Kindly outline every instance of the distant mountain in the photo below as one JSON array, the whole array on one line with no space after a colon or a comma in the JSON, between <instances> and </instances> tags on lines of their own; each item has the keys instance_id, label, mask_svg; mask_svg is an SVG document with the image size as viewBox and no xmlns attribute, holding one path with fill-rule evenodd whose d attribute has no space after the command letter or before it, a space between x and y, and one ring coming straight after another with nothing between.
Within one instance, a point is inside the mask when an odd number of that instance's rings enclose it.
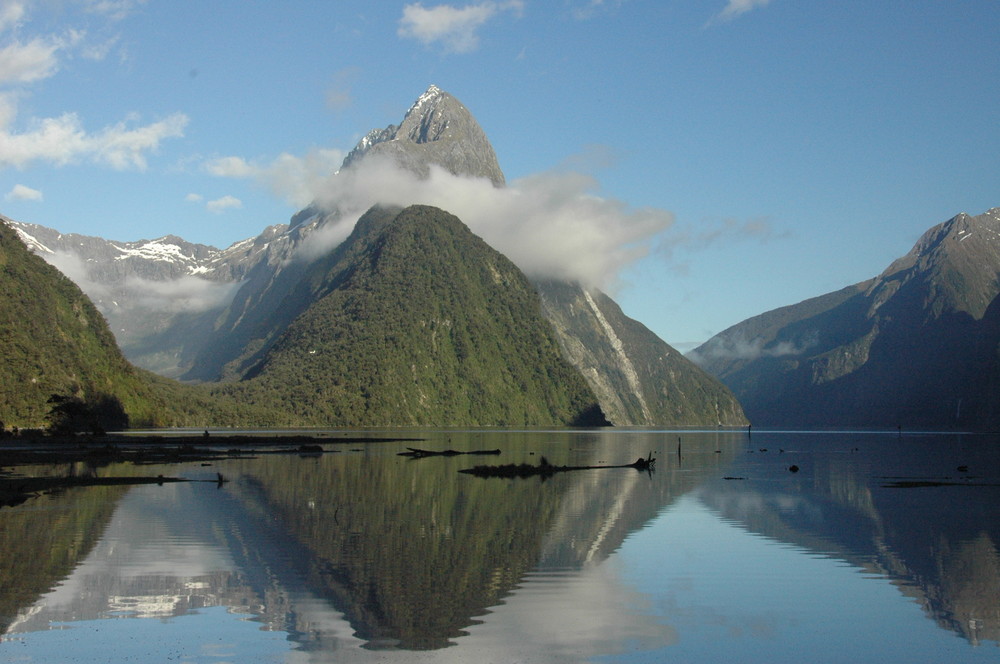
<instances>
[{"instance_id":1,"label":"distant mountain","mask_svg":"<svg viewBox=\"0 0 1000 664\"><path fill-rule=\"evenodd\" d=\"M135 243L117 243L97 238L83 238L22 224L19 232L36 240L36 251L65 266L106 315L130 360L161 374L198 382L231 382L246 379L283 332L315 302L299 285L348 251L329 240L344 224L344 215L335 202L315 203L293 216L289 224L269 227L257 238L245 240L223 250L190 244L173 237ZM741 425L747 422L732 394L634 320L628 319L605 294L586 291L576 284L540 285L546 304L542 311L554 328L564 354L586 378L614 425L716 424ZM433 164L457 175L488 178L498 188L505 183L492 146L470 112L452 96L432 85L411 107L400 124L369 132L346 158L340 171L347 172L370 159L387 159L425 178ZM357 241L350 250L362 253L365 242Z\"/></svg>"},{"instance_id":2,"label":"distant mountain","mask_svg":"<svg viewBox=\"0 0 1000 664\"><path fill-rule=\"evenodd\" d=\"M0 218L0 265L4 266L0 286L0 375L0 419L6 427L39 427L46 424L46 416L54 405L48 401L52 395L77 399L93 412L93 426L105 428L161 423L163 402L152 385L152 377L132 367L121 353L103 317L76 285L48 263L29 251L5 218Z\"/></svg>"},{"instance_id":3,"label":"distant mountain","mask_svg":"<svg viewBox=\"0 0 1000 664\"><path fill-rule=\"evenodd\" d=\"M188 242L176 236L130 242L120 242L97 237L61 233L51 228L7 219L8 223L31 250L72 278L89 297L106 319L123 351L136 364L166 376L176 376L191 362L210 331L220 308L228 304L239 285L259 262L266 261L273 252L270 244L287 232L287 225L270 226L255 238L238 242L224 250Z\"/></svg>"},{"instance_id":4,"label":"distant mountain","mask_svg":"<svg viewBox=\"0 0 1000 664\"><path fill-rule=\"evenodd\" d=\"M231 369L241 381L226 390L242 402L275 405L288 414L288 424L365 426L370 425L607 425L594 396L579 373L563 358L550 326L541 315L537 292L516 266L477 237L455 217L434 207L413 206L406 208L374 208L359 220L352 235L337 249L311 265L272 318L266 335L247 348Z\"/></svg>"},{"instance_id":5,"label":"distant mountain","mask_svg":"<svg viewBox=\"0 0 1000 664\"><path fill-rule=\"evenodd\" d=\"M721 332L692 353L700 365L733 389L753 424L772 426L992 429L1000 428L1000 259L1000 207L976 217L961 214L927 231L907 255L895 261L878 278L752 318Z\"/></svg>"}]
</instances>

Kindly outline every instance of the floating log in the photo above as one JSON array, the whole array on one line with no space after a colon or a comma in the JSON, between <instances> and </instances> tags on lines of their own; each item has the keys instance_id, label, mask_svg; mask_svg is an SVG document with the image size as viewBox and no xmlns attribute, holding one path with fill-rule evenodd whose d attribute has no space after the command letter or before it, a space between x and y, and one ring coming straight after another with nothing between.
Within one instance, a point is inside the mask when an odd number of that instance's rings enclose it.
<instances>
[{"instance_id":1,"label":"floating log","mask_svg":"<svg viewBox=\"0 0 1000 664\"><path fill-rule=\"evenodd\" d=\"M647 458L639 458L631 464L615 465L557 466L550 464L545 457L542 457L538 465L524 464L511 464L491 466L483 465L461 470L459 472L485 478L494 477L525 477L538 476L545 478L560 472L597 469L630 468L649 471L654 469L655 460L651 452Z\"/></svg>"},{"instance_id":2,"label":"floating log","mask_svg":"<svg viewBox=\"0 0 1000 664\"><path fill-rule=\"evenodd\" d=\"M433 456L444 456L448 457L462 455L501 455L501 449L487 450L465 451L450 450L436 451L408 447L406 452L401 452L397 454L400 456L405 456L413 458L421 458Z\"/></svg>"}]
</instances>

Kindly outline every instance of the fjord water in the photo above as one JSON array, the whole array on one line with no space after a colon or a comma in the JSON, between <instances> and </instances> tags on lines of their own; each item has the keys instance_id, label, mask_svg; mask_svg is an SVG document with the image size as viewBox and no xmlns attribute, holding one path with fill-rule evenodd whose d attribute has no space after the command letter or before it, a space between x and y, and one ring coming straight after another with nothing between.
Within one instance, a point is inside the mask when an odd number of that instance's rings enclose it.
<instances>
[{"instance_id":1,"label":"fjord water","mask_svg":"<svg viewBox=\"0 0 1000 664\"><path fill-rule=\"evenodd\" d=\"M273 455L164 467L107 466L99 474L162 474L209 481L177 484L71 489L0 510L0 662L114 661L267 662L414 661L551 662L754 661L766 662L997 661L1000 636L1000 439L994 436L939 434L607 430L525 431L366 432L364 436L419 440L340 444L340 432L321 439L324 455ZM624 465L652 451L658 460L652 473L627 468L582 470L518 479L478 478L458 471L478 464L537 463L543 455L552 465ZM500 456L400 457L408 445L433 450L501 450ZM230 480L219 487L216 472Z\"/></svg>"}]
</instances>

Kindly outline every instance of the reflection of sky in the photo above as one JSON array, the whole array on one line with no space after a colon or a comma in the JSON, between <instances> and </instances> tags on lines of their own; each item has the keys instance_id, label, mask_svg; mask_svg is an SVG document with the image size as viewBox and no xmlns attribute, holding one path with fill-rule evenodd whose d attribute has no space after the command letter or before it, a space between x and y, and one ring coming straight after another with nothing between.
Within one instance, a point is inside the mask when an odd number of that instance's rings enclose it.
<instances>
[{"instance_id":1,"label":"reflection of sky","mask_svg":"<svg viewBox=\"0 0 1000 664\"><path fill-rule=\"evenodd\" d=\"M248 662L282 662L290 646L285 633L262 631L259 623L248 621L246 616L233 615L224 607L211 607L183 616L165 620L139 619L92 620L69 623L57 623L48 631L7 636L0 646L0 662L27 662L50 664L58 662L91 663L122 662Z\"/></svg>"},{"instance_id":2,"label":"reflection of sky","mask_svg":"<svg viewBox=\"0 0 1000 664\"><path fill-rule=\"evenodd\" d=\"M212 533L225 519L210 513L214 488L203 485L134 488L121 502L100 542L71 575L29 610L31 627L45 631L8 634L0 645L0 662L186 661L191 662L534 662L557 664L588 661L641 662L675 661L722 662L927 662L996 661L997 649L990 645L974 648L950 631L937 628L919 607L883 577L872 576L841 561L753 534L707 508L693 492L672 503L642 529L633 532L611 556L570 569L550 565L526 576L511 594L447 649L425 652L367 650L337 608L302 587L274 589L268 600L293 615L301 635L267 630L256 607L250 617L244 607L211 607L172 617L169 611L139 611L154 618L95 620L80 608L103 607L106 616L118 600L109 591L129 590L129 600L147 608L170 599L163 588L187 587L194 594L214 592L203 585L220 574L246 575ZM604 516L616 514L614 500Z\"/></svg>"},{"instance_id":3,"label":"reflection of sky","mask_svg":"<svg viewBox=\"0 0 1000 664\"><path fill-rule=\"evenodd\" d=\"M653 611L677 629L678 641L668 652L675 661L807 662L890 662L995 661L996 648L972 648L954 633L936 628L919 607L883 577L874 577L844 563L756 535L720 518L690 494L672 505L652 525L628 538L620 553L626 579L656 599ZM626 661L654 661L635 656Z\"/></svg>"}]
</instances>

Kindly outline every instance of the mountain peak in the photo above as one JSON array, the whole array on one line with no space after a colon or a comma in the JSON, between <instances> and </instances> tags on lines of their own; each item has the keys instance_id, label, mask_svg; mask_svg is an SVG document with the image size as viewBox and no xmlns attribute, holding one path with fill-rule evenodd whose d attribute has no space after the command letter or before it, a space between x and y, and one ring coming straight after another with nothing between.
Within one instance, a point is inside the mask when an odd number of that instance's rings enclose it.
<instances>
[{"instance_id":1,"label":"mountain peak","mask_svg":"<svg viewBox=\"0 0 1000 664\"><path fill-rule=\"evenodd\" d=\"M389 156L401 167L411 171L423 178L429 177L431 163L459 176L489 178L498 188L506 183L489 140L471 113L458 99L433 84L411 105L400 125L390 125L383 129L374 129L367 133L344 160L342 167L346 169L369 155L376 154Z\"/></svg>"},{"instance_id":2,"label":"mountain peak","mask_svg":"<svg viewBox=\"0 0 1000 664\"><path fill-rule=\"evenodd\" d=\"M451 96L432 83L427 89L414 103L407 112L407 116L419 112L420 108L426 103L431 102L445 95Z\"/></svg>"}]
</instances>

